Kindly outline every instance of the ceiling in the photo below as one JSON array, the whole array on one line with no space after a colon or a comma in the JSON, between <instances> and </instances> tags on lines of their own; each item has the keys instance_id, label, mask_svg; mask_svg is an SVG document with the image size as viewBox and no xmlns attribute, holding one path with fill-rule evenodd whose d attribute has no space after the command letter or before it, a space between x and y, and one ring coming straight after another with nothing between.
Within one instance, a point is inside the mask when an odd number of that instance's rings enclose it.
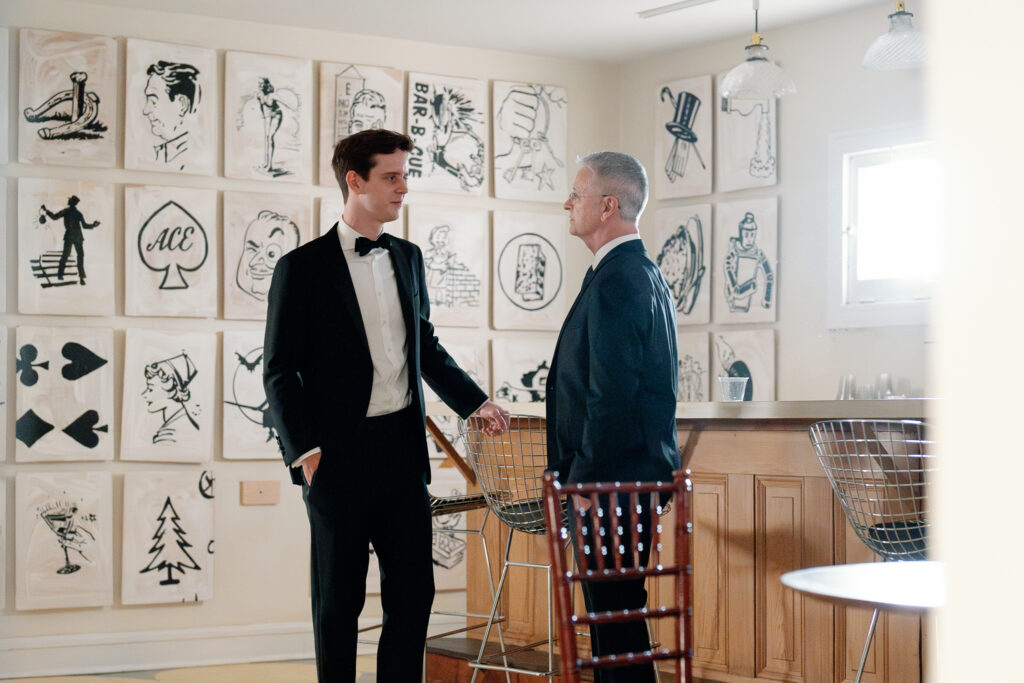
<instances>
[{"instance_id":1,"label":"ceiling","mask_svg":"<svg viewBox=\"0 0 1024 683\"><path fill-rule=\"evenodd\" d=\"M750 33L753 28L752 0L719 0L648 19L640 19L636 12L672 3L672 0L172 0L78 0L98 4L338 31L436 43L614 63L629 61L666 51ZM770 34L772 29L870 5L880 4L880 0L761 0L761 32ZM879 15L880 29L884 28L884 14Z\"/></svg>"}]
</instances>

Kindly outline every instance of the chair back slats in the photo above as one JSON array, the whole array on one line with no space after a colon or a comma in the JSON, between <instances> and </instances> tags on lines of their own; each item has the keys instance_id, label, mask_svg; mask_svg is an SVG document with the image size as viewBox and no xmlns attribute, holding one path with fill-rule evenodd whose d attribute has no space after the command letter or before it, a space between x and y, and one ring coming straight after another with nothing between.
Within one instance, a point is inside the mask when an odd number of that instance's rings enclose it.
<instances>
[{"instance_id":1,"label":"chair back slats","mask_svg":"<svg viewBox=\"0 0 1024 683\"><path fill-rule=\"evenodd\" d=\"M678 661L676 681L691 682L692 636L692 612L690 548L692 486L687 472L676 472L672 482L621 483L609 482L559 485L556 472L544 475L543 494L558 619L563 681L579 681L580 670L645 663L670 659ZM645 619L671 619L674 623L672 647L651 651L583 658L578 658L575 631L576 626L624 623ZM572 582L611 582L661 576L672 577L672 604L607 612L575 614L571 594ZM665 557L663 516L670 511L660 503L670 494L675 511L673 557ZM572 537L580 567L575 572L569 569L563 546ZM646 567L640 560L649 555ZM563 523L565 505L569 509Z\"/></svg>"},{"instance_id":2,"label":"chair back slats","mask_svg":"<svg viewBox=\"0 0 1024 683\"><path fill-rule=\"evenodd\" d=\"M926 560L930 524L926 492L927 482L935 468L933 442L927 438L925 422L912 420L826 420L809 425L809 434L817 456L855 533L871 550L887 560Z\"/></svg>"}]
</instances>

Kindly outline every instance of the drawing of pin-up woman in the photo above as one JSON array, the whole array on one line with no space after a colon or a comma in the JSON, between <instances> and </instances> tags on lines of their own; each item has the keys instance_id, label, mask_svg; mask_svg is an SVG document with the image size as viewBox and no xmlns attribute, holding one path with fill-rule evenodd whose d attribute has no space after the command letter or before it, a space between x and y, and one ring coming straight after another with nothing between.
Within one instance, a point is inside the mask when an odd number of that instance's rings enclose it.
<instances>
[{"instance_id":1,"label":"drawing of pin-up woman","mask_svg":"<svg viewBox=\"0 0 1024 683\"><path fill-rule=\"evenodd\" d=\"M152 439L153 443L175 443L177 439L177 430L188 428L198 431L199 425L196 419L200 411L199 406L191 402L191 393L189 386L198 373L193 363L184 350L181 354L148 364L144 370L146 388L141 394L147 405L147 411L151 413L159 413L163 422L153 435Z\"/></svg>"},{"instance_id":2,"label":"drawing of pin-up woman","mask_svg":"<svg viewBox=\"0 0 1024 683\"><path fill-rule=\"evenodd\" d=\"M239 129L244 126L246 105L253 100L258 104L263 124L264 152L263 161L256 169L274 177L292 173L292 171L274 166L274 156L277 145L277 136L284 122L286 114L294 121L293 137L298 135L298 124L295 116L299 107L299 95L289 88L276 88L267 77L260 77L257 89L244 98L236 124Z\"/></svg>"}]
</instances>

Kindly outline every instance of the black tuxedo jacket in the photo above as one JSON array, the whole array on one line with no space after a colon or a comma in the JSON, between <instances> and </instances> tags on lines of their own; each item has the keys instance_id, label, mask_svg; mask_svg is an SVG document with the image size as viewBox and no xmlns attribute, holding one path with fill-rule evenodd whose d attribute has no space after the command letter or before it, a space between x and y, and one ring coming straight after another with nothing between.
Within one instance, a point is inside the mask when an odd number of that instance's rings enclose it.
<instances>
[{"instance_id":1,"label":"black tuxedo jacket","mask_svg":"<svg viewBox=\"0 0 1024 683\"><path fill-rule=\"evenodd\" d=\"M668 285L639 239L618 245L602 259L592 277L588 276L561 329L547 381L546 412L549 469L557 470L561 482L669 480L679 463L675 418L678 363L675 308Z\"/></svg>"},{"instance_id":2,"label":"black tuxedo jacket","mask_svg":"<svg viewBox=\"0 0 1024 683\"><path fill-rule=\"evenodd\" d=\"M302 469L290 467L297 458L317 446L325 457L347 457L345 445L351 442L365 420L371 392L373 369L364 325L348 267L335 226L330 232L286 254L277 264L270 287L264 347L264 386L284 462L289 466L293 482L303 484ZM470 415L488 397L456 363L439 343L429 319L429 304L421 249L405 240L391 236L391 254L407 336L408 369L412 403L424 419L425 411L421 375L438 395L462 417ZM429 480L426 440L423 436L422 462Z\"/></svg>"}]
</instances>

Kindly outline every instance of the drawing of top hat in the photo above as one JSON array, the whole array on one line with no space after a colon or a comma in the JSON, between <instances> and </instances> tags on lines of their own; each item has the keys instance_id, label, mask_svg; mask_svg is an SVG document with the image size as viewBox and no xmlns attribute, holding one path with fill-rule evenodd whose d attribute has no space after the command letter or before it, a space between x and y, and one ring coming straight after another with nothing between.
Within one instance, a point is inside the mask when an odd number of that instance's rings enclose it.
<instances>
[{"instance_id":1,"label":"drawing of top hat","mask_svg":"<svg viewBox=\"0 0 1024 683\"><path fill-rule=\"evenodd\" d=\"M674 137L685 142L696 143L697 137L692 128L697 113L700 107L701 100L691 92L680 91L675 97L666 85L661 92L661 101L666 101L666 94L669 100L673 100L674 112L673 120L667 123L665 127Z\"/></svg>"}]
</instances>

